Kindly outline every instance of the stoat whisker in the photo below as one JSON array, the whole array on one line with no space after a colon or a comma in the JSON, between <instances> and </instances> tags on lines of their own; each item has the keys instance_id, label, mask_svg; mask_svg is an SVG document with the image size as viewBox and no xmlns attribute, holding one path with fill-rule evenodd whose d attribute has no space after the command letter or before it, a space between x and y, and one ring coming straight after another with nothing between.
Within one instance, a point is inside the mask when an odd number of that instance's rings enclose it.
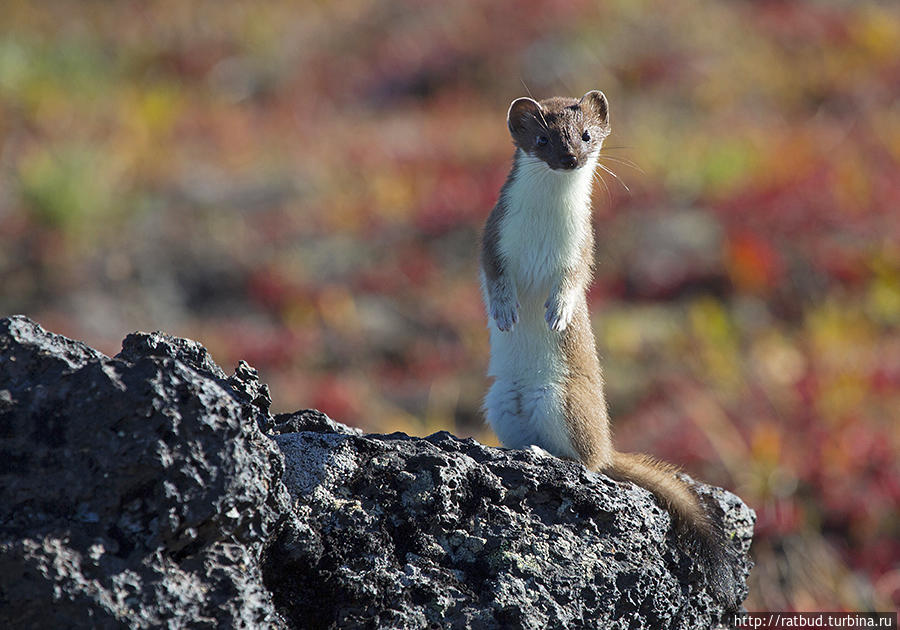
<instances>
[{"instance_id":1,"label":"stoat whisker","mask_svg":"<svg viewBox=\"0 0 900 630\"><path fill-rule=\"evenodd\" d=\"M601 163L598 162L597 165L602 169L614 177L625 189L627 192L631 193L630 189L621 179L621 178L610 169Z\"/></svg>"},{"instance_id":2,"label":"stoat whisker","mask_svg":"<svg viewBox=\"0 0 900 630\"><path fill-rule=\"evenodd\" d=\"M525 176L530 177L537 177L544 178L551 172L543 162L531 164L525 164L524 167L520 166L517 176L521 177Z\"/></svg>"},{"instance_id":3,"label":"stoat whisker","mask_svg":"<svg viewBox=\"0 0 900 630\"><path fill-rule=\"evenodd\" d=\"M627 166L636 170L643 174L646 174L644 170L639 166L635 163L629 160L615 156L604 155L602 154L597 157L600 159L608 160Z\"/></svg>"},{"instance_id":4,"label":"stoat whisker","mask_svg":"<svg viewBox=\"0 0 900 630\"><path fill-rule=\"evenodd\" d=\"M542 124L542 128L549 133L549 127L543 113L542 109L538 109L538 113L540 117ZM529 96L533 100L535 100L533 95L524 80L525 79L519 78L525 88Z\"/></svg>"},{"instance_id":5,"label":"stoat whisker","mask_svg":"<svg viewBox=\"0 0 900 630\"><path fill-rule=\"evenodd\" d=\"M612 208L612 202L611 193L609 188L601 174L596 171L592 172L593 179L601 184L605 190L607 195L609 207Z\"/></svg>"}]
</instances>

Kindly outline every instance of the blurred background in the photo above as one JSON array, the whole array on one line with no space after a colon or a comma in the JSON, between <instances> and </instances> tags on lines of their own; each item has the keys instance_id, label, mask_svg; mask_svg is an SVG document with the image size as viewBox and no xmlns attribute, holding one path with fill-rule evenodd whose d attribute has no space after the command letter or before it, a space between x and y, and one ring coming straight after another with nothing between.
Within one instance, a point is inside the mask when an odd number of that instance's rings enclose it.
<instances>
[{"instance_id":1,"label":"blurred background","mask_svg":"<svg viewBox=\"0 0 900 630\"><path fill-rule=\"evenodd\" d=\"M900 604L900 6L887 2L690 0L419 2L356 0L328 2L125 2L4 0L0 9L0 314L25 313L47 327L114 355L127 332L156 329L202 341L226 370L244 358L271 387L276 412L312 407L370 431L427 434L443 428L495 444L479 413L489 349L476 272L478 234L509 168L512 148L504 122L509 101L530 91L537 98L603 89L611 102L612 133L603 159L631 191L607 174L594 193L598 272L591 294L593 318L619 447L677 462L693 475L735 491L758 512L749 610L891 610Z\"/></svg>"}]
</instances>

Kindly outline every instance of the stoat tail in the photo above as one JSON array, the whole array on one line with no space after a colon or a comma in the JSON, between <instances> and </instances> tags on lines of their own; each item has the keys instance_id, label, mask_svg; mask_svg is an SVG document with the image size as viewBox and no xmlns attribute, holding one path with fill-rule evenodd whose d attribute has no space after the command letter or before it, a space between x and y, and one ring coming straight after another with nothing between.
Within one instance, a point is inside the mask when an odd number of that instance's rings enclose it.
<instances>
[{"instance_id":1,"label":"stoat tail","mask_svg":"<svg viewBox=\"0 0 900 630\"><path fill-rule=\"evenodd\" d=\"M615 452L613 458L612 465L603 472L616 480L632 482L650 491L672 517L676 532L691 557L703 565L712 594L718 602L728 610L734 610L739 603L736 598L738 587L732 571L729 545L721 526L717 525L689 485L676 476L677 468L646 455Z\"/></svg>"}]
</instances>

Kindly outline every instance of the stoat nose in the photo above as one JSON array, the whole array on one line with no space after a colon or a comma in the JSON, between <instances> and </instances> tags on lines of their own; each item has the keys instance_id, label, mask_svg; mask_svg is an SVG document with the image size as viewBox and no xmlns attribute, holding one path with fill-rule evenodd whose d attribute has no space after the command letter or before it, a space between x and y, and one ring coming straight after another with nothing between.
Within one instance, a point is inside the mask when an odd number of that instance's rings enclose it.
<instances>
[{"instance_id":1,"label":"stoat nose","mask_svg":"<svg viewBox=\"0 0 900 630\"><path fill-rule=\"evenodd\" d=\"M577 163L577 158L573 155L569 154L561 157L560 162L561 166L567 169L574 169Z\"/></svg>"}]
</instances>

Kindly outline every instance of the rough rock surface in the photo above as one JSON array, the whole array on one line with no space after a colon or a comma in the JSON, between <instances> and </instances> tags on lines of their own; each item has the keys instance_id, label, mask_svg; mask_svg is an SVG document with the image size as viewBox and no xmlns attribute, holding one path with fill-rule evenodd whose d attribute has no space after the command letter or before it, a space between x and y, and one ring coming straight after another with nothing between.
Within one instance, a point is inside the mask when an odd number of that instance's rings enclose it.
<instances>
[{"instance_id":1,"label":"rough rock surface","mask_svg":"<svg viewBox=\"0 0 900 630\"><path fill-rule=\"evenodd\" d=\"M198 343L157 333L129 335L120 354L111 359L77 342L47 332L24 317L0 319L0 628L202 627L543 628L710 628L724 617L705 589L704 576L674 539L669 518L646 491L589 472L579 465L531 452L494 449L441 432L423 439L401 435L364 435L313 410L271 416L268 390L244 362L228 378ZM754 515L737 497L719 489L697 486L718 507L732 537L736 575L745 583Z\"/></svg>"},{"instance_id":2,"label":"rough rock surface","mask_svg":"<svg viewBox=\"0 0 900 630\"><path fill-rule=\"evenodd\" d=\"M259 431L259 385L245 365L229 380L198 343L157 334L128 336L118 357L110 359L84 345L47 332L25 318L0 319L0 628L208 627L266 627L282 625L260 572L259 556L288 509L287 494L280 481L284 459L272 440Z\"/></svg>"}]
</instances>

